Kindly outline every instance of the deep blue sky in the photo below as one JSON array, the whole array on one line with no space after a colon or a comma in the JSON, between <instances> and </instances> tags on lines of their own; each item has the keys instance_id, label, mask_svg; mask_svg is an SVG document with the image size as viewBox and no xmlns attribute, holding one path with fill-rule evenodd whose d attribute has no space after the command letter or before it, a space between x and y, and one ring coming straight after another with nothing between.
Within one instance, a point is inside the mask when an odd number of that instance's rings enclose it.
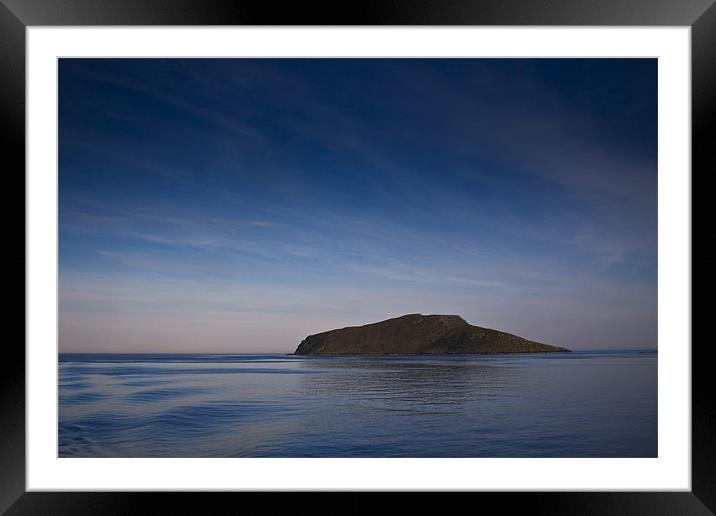
<instances>
[{"instance_id":1,"label":"deep blue sky","mask_svg":"<svg viewBox=\"0 0 716 516\"><path fill-rule=\"evenodd\" d=\"M579 349L657 348L657 61L644 59L63 59L59 60L60 351L291 352L306 334L417 312L459 314L473 324L505 330L534 340Z\"/></svg>"}]
</instances>

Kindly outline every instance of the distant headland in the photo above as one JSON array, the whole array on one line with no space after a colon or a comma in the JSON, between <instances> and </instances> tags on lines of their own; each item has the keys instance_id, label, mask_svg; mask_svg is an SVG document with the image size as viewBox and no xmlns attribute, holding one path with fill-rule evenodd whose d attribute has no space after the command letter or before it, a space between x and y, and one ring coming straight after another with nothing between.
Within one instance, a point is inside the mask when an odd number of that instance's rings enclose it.
<instances>
[{"instance_id":1,"label":"distant headland","mask_svg":"<svg viewBox=\"0 0 716 516\"><path fill-rule=\"evenodd\" d=\"M299 355L438 355L571 352L565 348L535 342L507 333L495 330L471 325L458 315L432 315L410 314L379 322L360 326L331 330L306 337L299 345L294 354Z\"/></svg>"}]
</instances>

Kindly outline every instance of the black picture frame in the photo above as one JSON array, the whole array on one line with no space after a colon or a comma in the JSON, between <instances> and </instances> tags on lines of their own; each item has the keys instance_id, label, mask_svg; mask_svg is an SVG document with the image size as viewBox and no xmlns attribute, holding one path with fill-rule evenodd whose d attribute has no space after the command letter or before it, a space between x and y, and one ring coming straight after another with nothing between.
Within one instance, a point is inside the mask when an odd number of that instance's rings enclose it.
<instances>
[{"instance_id":1,"label":"black picture frame","mask_svg":"<svg viewBox=\"0 0 716 516\"><path fill-rule=\"evenodd\" d=\"M193 0L0 0L0 109L1 119L5 180L23 177L25 162L25 28L31 26L140 25L542 25L608 26L691 26L692 53L692 172L700 169L700 176L716 169L708 134L716 115L716 8L713 0L497 0L481 1L391 0L342 3L291 2L281 5L268 1ZM410 493L408 502L424 509L439 508L440 512L462 503L498 504L501 511L526 510L533 514L615 514L686 515L713 514L716 510L716 449L714 445L714 404L707 394L713 391L707 341L692 342L692 492L593 492L465 493L425 497L426 493ZM252 502L262 503L272 512L279 510L276 504L287 497L271 493L141 493L25 492L25 354L19 340L5 338L5 359L0 400L0 510L11 514L133 514L145 512L150 503L162 503L163 512L202 513L217 501L228 502L227 512L234 512ZM291 510L309 510L313 513L368 513L383 507L383 493L341 493L339 501L322 493L303 493L290 495ZM15 196L15 190L7 186L6 200ZM12 261L20 261L15 250ZM23 243L23 268L26 259Z\"/></svg>"}]
</instances>

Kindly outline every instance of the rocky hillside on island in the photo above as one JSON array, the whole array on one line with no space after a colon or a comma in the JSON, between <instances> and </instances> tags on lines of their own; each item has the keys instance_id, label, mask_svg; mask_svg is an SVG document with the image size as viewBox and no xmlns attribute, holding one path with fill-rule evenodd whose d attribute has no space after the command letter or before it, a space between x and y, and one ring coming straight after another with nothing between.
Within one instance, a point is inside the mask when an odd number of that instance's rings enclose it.
<instances>
[{"instance_id":1,"label":"rocky hillside on island","mask_svg":"<svg viewBox=\"0 0 716 516\"><path fill-rule=\"evenodd\" d=\"M413 355L420 354L437 355L568 352L571 351L561 347L548 345L532 341L507 333L491 329L471 325L458 315L432 315L410 314L376 323L327 331L306 337L299 345L294 354L299 355Z\"/></svg>"}]
</instances>

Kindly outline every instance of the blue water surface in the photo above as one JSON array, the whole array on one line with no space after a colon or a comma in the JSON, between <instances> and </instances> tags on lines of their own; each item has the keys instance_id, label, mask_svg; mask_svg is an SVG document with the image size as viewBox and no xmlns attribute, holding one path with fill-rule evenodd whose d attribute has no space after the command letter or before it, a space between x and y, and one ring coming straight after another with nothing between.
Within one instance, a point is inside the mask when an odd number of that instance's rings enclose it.
<instances>
[{"instance_id":1,"label":"blue water surface","mask_svg":"<svg viewBox=\"0 0 716 516\"><path fill-rule=\"evenodd\" d=\"M657 457L657 352L578 352L561 354L375 357L305 357L290 355L129 354L59 354L59 457Z\"/></svg>"}]
</instances>

